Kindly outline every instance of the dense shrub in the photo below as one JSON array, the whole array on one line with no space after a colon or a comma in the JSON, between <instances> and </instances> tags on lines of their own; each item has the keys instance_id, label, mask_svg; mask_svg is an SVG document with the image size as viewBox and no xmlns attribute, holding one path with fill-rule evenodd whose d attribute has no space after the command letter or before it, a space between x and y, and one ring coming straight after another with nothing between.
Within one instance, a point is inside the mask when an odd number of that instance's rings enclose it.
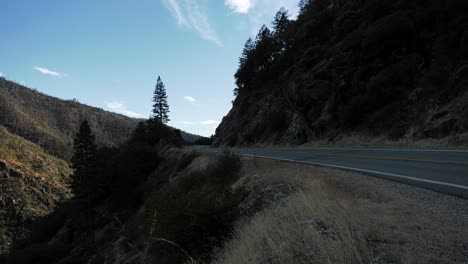
<instances>
[{"instance_id":1,"label":"dense shrub","mask_svg":"<svg viewBox=\"0 0 468 264\"><path fill-rule=\"evenodd\" d=\"M192 255L201 258L205 257L214 246L218 246L230 234L233 222L238 218L238 206L245 194L243 190L232 190L232 184L239 179L241 164L239 157L230 153L225 153L217 158L215 162L204 170L199 172L193 172L168 185L164 188L152 194L148 204L148 223L154 223L154 237L167 239L182 247Z\"/></svg>"},{"instance_id":2,"label":"dense shrub","mask_svg":"<svg viewBox=\"0 0 468 264\"><path fill-rule=\"evenodd\" d=\"M141 202L140 185L147 179L148 175L151 171L155 170L161 159L154 148L144 143L133 143L124 146L116 156L114 156L108 168L108 174L111 179L111 191L110 191L112 206L115 210L121 210L125 208L136 208Z\"/></svg>"},{"instance_id":3,"label":"dense shrub","mask_svg":"<svg viewBox=\"0 0 468 264\"><path fill-rule=\"evenodd\" d=\"M195 141L194 144L197 145L211 145L213 142L213 137L201 137Z\"/></svg>"},{"instance_id":4,"label":"dense shrub","mask_svg":"<svg viewBox=\"0 0 468 264\"><path fill-rule=\"evenodd\" d=\"M180 146L183 141L180 130L175 130L154 119L150 119L145 122L140 122L129 141L120 148L118 153L114 155L110 161L108 161L106 169L102 171L109 184L112 204L114 209L136 208L142 201L142 185L147 179L149 174L157 168L163 159L157 154L163 148L173 146Z\"/></svg>"}]
</instances>

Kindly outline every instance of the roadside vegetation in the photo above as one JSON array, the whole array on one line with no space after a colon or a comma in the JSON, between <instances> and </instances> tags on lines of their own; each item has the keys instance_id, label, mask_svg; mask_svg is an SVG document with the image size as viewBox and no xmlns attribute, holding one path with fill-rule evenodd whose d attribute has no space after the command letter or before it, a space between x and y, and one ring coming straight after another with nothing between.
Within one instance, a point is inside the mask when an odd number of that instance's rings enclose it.
<instances>
[{"instance_id":1,"label":"roadside vegetation","mask_svg":"<svg viewBox=\"0 0 468 264\"><path fill-rule=\"evenodd\" d=\"M31 234L12 241L14 249L12 253L4 258L6 263L85 263L91 260L95 263L149 263L156 261L164 263L183 263L189 258L199 261L208 261L214 248L219 246L230 236L234 223L239 217L239 205L246 194L242 188L232 189L232 184L238 180L241 174L241 161L237 156L227 152L202 168L186 171L186 169L198 155L180 150L183 140L180 131L166 126L169 110L163 82L159 77L154 94L154 110L151 118L138 124L129 140L118 148L97 148L94 133L89 123L85 119L76 134L71 160L73 171L70 179L72 199L63 201L55 211L38 219L34 219Z\"/></svg>"},{"instance_id":2,"label":"roadside vegetation","mask_svg":"<svg viewBox=\"0 0 468 264\"><path fill-rule=\"evenodd\" d=\"M231 264L238 263L411 263L464 263L468 258L466 247L468 243L468 215L465 209L468 205L468 201L434 192L354 173L299 164L250 158L243 161L244 178L240 181L252 191L244 204L256 213L250 213L237 222L232 239L227 241L211 263Z\"/></svg>"},{"instance_id":3,"label":"roadside vegetation","mask_svg":"<svg viewBox=\"0 0 468 264\"><path fill-rule=\"evenodd\" d=\"M372 250L368 238L367 228L369 224L365 222L365 216L358 215L351 204L330 191L328 186L315 182L307 191L295 194L288 198L284 203L259 213L250 219L241 223L236 230L235 239L227 244L222 256L213 263L233 264L240 263L276 263L280 264L307 263L372 263Z\"/></svg>"},{"instance_id":4,"label":"roadside vegetation","mask_svg":"<svg viewBox=\"0 0 468 264\"><path fill-rule=\"evenodd\" d=\"M170 145L158 146L133 138L127 145L115 151L106 168L119 184L109 190L108 194L100 197L91 209L94 219L93 232L85 232L85 227L72 224L84 211L72 211L65 205L48 217L36 228L31 241L23 244L7 258L6 263L156 263L316 263L464 263L466 256L464 248L468 243L466 213L458 218L452 218L453 212L461 213L468 203L456 199L433 197L432 192L410 187L405 191L401 185L358 174L303 165L257 159L242 159L231 153L217 154L197 154L188 149L181 149ZM454 211L433 210L431 202L421 204L411 196L415 193L420 200L441 201ZM117 164L126 164L125 169Z\"/></svg>"}]
</instances>

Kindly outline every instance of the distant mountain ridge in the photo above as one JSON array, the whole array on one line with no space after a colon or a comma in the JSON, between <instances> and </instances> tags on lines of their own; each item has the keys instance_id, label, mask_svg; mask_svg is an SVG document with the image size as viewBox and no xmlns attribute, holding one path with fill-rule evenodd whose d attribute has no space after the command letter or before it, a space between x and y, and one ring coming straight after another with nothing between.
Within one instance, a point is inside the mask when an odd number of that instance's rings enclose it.
<instances>
[{"instance_id":1,"label":"distant mountain ridge","mask_svg":"<svg viewBox=\"0 0 468 264\"><path fill-rule=\"evenodd\" d=\"M89 123L96 137L96 143L100 146L115 147L125 142L132 133L141 119L137 119L106 111L102 109L82 104L74 100L64 100L44 94L0 77L0 125L4 126L11 132L41 146L50 153L66 160L70 158L74 136L81 122L86 119ZM189 133L181 131L182 137L189 142L193 142L200 137Z\"/></svg>"},{"instance_id":2,"label":"distant mountain ridge","mask_svg":"<svg viewBox=\"0 0 468 264\"><path fill-rule=\"evenodd\" d=\"M49 152L59 157L67 159L70 157L72 146L74 136L80 123L86 119L90 124L96 136L96 141L99 146L115 146L124 142L131 134L138 122L138 120L121 115L105 111L101 109L81 104L75 101L68 101L49 96L13 82L0 78L0 124L7 128L9 131L41 146Z\"/></svg>"}]
</instances>

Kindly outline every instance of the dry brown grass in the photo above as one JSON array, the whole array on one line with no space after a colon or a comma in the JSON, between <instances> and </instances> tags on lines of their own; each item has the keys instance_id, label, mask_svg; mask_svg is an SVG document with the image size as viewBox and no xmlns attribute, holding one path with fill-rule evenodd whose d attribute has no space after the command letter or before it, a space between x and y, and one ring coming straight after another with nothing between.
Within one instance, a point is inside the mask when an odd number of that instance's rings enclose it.
<instances>
[{"instance_id":1,"label":"dry brown grass","mask_svg":"<svg viewBox=\"0 0 468 264\"><path fill-rule=\"evenodd\" d=\"M368 146L377 147L411 147L430 148L439 147L460 148L464 148L468 147L468 132L456 135L439 138L412 139L409 135L398 140L392 140L382 136L378 137L359 134L348 134L332 142L327 139L320 140L316 140L303 144L302 147L355 147L360 146L364 147Z\"/></svg>"},{"instance_id":2,"label":"dry brown grass","mask_svg":"<svg viewBox=\"0 0 468 264\"><path fill-rule=\"evenodd\" d=\"M301 192L290 197L284 205L280 205L270 210L264 211L247 220L239 226L234 239L226 245L224 252L215 263L233 264L244 263L280 263L284 264L295 263L369 263L372 256L370 247L366 240L367 234L363 232L366 225L359 215L355 214L352 209L353 204L340 198L338 193L330 189L320 181L310 183L308 192Z\"/></svg>"},{"instance_id":3,"label":"dry brown grass","mask_svg":"<svg viewBox=\"0 0 468 264\"><path fill-rule=\"evenodd\" d=\"M372 136L360 134L346 134L330 142L329 138L317 139L307 142L299 146L299 147L386 147L419 148L443 148L466 149L468 146L468 132L439 138L433 138L415 139L408 135L400 139L392 140L385 136ZM297 147L297 145L289 145L288 143L284 143L281 145L269 143L259 143L252 145L256 147L267 147L271 148L280 147Z\"/></svg>"},{"instance_id":4,"label":"dry brown grass","mask_svg":"<svg viewBox=\"0 0 468 264\"><path fill-rule=\"evenodd\" d=\"M431 203L422 204L417 200L412 200L398 192L399 187L392 190L398 184L355 173L298 164L258 159L254 160L245 158L244 163L245 176L241 183L254 189L277 184L299 184L304 186L304 190L289 197L285 203L263 211L248 219L244 219L238 223L233 239L229 241L218 255L214 263L230 264L251 263L411 263L466 263L468 259L468 231L463 223L447 223L448 216L432 207ZM457 206L463 211L468 203L461 201Z\"/></svg>"}]
</instances>

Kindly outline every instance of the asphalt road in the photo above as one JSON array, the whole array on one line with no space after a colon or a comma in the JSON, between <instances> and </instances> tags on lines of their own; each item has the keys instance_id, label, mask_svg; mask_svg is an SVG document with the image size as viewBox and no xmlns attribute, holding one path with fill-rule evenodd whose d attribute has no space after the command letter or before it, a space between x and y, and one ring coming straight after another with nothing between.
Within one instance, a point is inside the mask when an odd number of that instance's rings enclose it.
<instances>
[{"instance_id":1,"label":"asphalt road","mask_svg":"<svg viewBox=\"0 0 468 264\"><path fill-rule=\"evenodd\" d=\"M378 148L231 148L230 151L246 156L254 156L258 158L264 158L317 165L359 172L403 183L425 188L468 199L468 150L432 149L400 149ZM194 150L208 152L222 152L223 149L195 145Z\"/></svg>"}]
</instances>

